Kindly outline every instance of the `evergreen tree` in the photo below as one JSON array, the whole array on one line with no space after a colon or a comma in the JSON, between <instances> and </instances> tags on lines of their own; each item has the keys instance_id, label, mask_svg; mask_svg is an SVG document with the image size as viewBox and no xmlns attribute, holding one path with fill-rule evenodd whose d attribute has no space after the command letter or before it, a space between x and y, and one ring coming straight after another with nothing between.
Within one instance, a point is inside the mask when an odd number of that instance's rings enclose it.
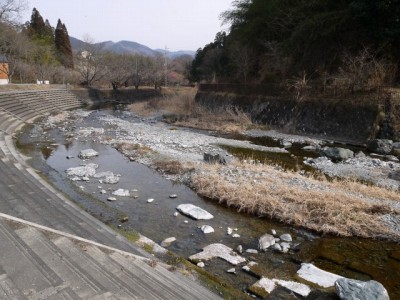
<instances>
[{"instance_id":1,"label":"evergreen tree","mask_svg":"<svg viewBox=\"0 0 400 300\"><path fill-rule=\"evenodd\" d=\"M62 23L60 19L59 18L55 32L55 45L58 59L62 65L68 68L72 68L74 67L73 60L72 48L70 42L69 36L65 24Z\"/></svg>"},{"instance_id":2,"label":"evergreen tree","mask_svg":"<svg viewBox=\"0 0 400 300\"><path fill-rule=\"evenodd\" d=\"M29 22L28 27L28 31L29 35L39 42L40 42L45 45L52 45L54 42L54 38L53 29L50 24L48 20L44 21L38 10L35 8L33 8L30 24Z\"/></svg>"}]
</instances>

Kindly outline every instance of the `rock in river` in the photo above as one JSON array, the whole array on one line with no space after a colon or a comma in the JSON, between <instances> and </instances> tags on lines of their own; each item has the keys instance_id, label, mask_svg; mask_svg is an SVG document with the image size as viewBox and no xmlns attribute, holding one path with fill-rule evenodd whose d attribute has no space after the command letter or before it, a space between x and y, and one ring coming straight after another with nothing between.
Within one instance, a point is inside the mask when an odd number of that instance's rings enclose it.
<instances>
[{"instance_id":1,"label":"rock in river","mask_svg":"<svg viewBox=\"0 0 400 300\"><path fill-rule=\"evenodd\" d=\"M237 265L247 260L246 259L239 255L230 248L224 245L219 243L214 243L216 244L211 244L203 248L203 251L189 257L190 260L195 262L205 260L209 260L214 258L217 257L222 259L225 260L233 265Z\"/></svg>"},{"instance_id":2,"label":"rock in river","mask_svg":"<svg viewBox=\"0 0 400 300\"><path fill-rule=\"evenodd\" d=\"M201 226L201 229L204 234L206 234L214 232L214 228L208 225L205 225Z\"/></svg>"},{"instance_id":3,"label":"rock in river","mask_svg":"<svg viewBox=\"0 0 400 300\"><path fill-rule=\"evenodd\" d=\"M98 152L92 149L84 149L86 150L81 150L79 154L78 155L79 158L84 159L92 158L93 157L98 156Z\"/></svg>"},{"instance_id":4,"label":"rock in river","mask_svg":"<svg viewBox=\"0 0 400 300\"><path fill-rule=\"evenodd\" d=\"M130 195L130 194L129 190L123 189L118 189L113 192L111 193L116 196L129 197Z\"/></svg>"},{"instance_id":5,"label":"rock in river","mask_svg":"<svg viewBox=\"0 0 400 300\"><path fill-rule=\"evenodd\" d=\"M324 155L329 158L333 161L335 162L338 161L346 160L354 157L354 152L350 150L345 148L335 147L325 147L321 150L321 154Z\"/></svg>"},{"instance_id":6,"label":"rock in river","mask_svg":"<svg viewBox=\"0 0 400 300\"><path fill-rule=\"evenodd\" d=\"M208 152L204 153L203 158L205 162L211 163L215 163L226 164L232 161L232 159L228 154L221 151L215 151L211 152Z\"/></svg>"},{"instance_id":7,"label":"rock in river","mask_svg":"<svg viewBox=\"0 0 400 300\"><path fill-rule=\"evenodd\" d=\"M292 242L292 238L290 234L283 234L280 236L280 240L284 241L285 242Z\"/></svg>"},{"instance_id":8,"label":"rock in river","mask_svg":"<svg viewBox=\"0 0 400 300\"><path fill-rule=\"evenodd\" d=\"M105 177L102 181L103 183L108 184L115 184L119 182L119 177L114 175L108 175L110 176L105 176Z\"/></svg>"},{"instance_id":9,"label":"rock in river","mask_svg":"<svg viewBox=\"0 0 400 300\"><path fill-rule=\"evenodd\" d=\"M325 288L333 287L335 284L336 280L340 279L344 277L322 270L311 264L306 263L302 263L300 268L297 273L299 277L300 277L309 282L311 282Z\"/></svg>"},{"instance_id":10,"label":"rock in river","mask_svg":"<svg viewBox=\"0 0 400 300\"><path fill-rule=\"evenodd\" d=\"M311 290L307 285L300 283L292 281L281 280L277 279L271 279L263 277L261 279L249 288L250 291L264 298L268 296L276 287L278 285L284 287L289 290L304 297L308 296L310 294Z\"/></svg>"},{"instance_id":11,"label":"rock in river","mask_svg":"<svg viewBox=\"0 0 400 300\"><path fill-rule=\"evenodd\" d=\"M340 299L352 300L363 299L389 300L389 296L386 290L383 285L376 281L372 280L366 282L344 278L336 280L335 284L336 292Z\"/></svg>"},{"instance_id":12,"label":"rock in river","mask_svg":"<svg viewBox=\"0 0 400 300\"><path fill-rule=\"evenodd\" d=\"M67 175L71 176L86 177L92 177L96 172L97 167L98 169L98 165L94 164L88 164L86 165L77 167L73 167L66 170Z\"/></svg>"},{"instance_id":13,"label":"rock in river","mask_svg":"<svg viewBox=\"0 0 400 300\"><path fill-rule=\"evenodd\" d=\"M197 220L205 220L212 219L214 216L208 212L201 208L191 204L180 204L176 209L183 214L193 218Z\"/></svg>"},{"instance_id":14,"label":"rock in river","mask_svg":"<svg viewBox=\"0 0 400 300\"><path fill-rule=\"evenodd\" d=\"M392 150L393 146L393 142L392 140L382 139L375 139L371 141L370 141L367 146L367 149L371 152L384 155L390 154L390 153Z\"/></svg>"},{"instance_id":15,"label":"rock in river","mask_svg":"<svg viewBox=\"0 0 400 300\"><path fill-rule=\"evenodd\" d=\"M264 251L271 246L275 244L275 237L269 234L265 234L259 238L259 249Z\"/></svg>"},{"instance_id":16,"label":"rock in river","mask_svg":"<svg viewBox=\"0 0 400 300\"><path fill-rule=\"evenodd\" d=\"M172 243L176 241L176 238L174 237L170 237L166 239L161 242L161 247L169 247Z\"/></svg>"}]
</instances>

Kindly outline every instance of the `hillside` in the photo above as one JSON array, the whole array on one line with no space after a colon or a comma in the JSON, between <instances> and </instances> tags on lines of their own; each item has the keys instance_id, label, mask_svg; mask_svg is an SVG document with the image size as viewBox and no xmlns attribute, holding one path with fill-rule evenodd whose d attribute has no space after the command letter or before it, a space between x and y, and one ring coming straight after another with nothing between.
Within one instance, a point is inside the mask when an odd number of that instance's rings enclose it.
<instances>
[{"instance_id":1,"label":"hillside","mask_svg":"<svg viewBox=\"0 0 400 300\"><path fill-rule=\"evenodd\" d=\"M150 57L154 57L161 54L164 55L165 50L159 49L152 49L146 46L136 42L123 40L118 42L106 41L95 44L105 51L109 51L118 54L136 54ZM182 50L178 51L168 51L167 54L168 57L173 59L180 56L188 56L194 57L196 51L186 50ZM78 51L84 48L86 43L83 41L73 37L70 37L71 45L74 51Z\"/></svg>"}]
</instances>

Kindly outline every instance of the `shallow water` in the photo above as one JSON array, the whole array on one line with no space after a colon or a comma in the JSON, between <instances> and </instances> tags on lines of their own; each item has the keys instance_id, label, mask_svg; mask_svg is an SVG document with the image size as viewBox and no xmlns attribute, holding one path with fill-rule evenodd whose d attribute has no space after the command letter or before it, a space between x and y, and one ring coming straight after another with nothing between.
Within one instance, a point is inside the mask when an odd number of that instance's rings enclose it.
<instances>
[{"instance_id":1,"label":"shallow water","mask_svg":"<svg viewBox=\"0 0 400 300\"><path fill-rule=\"evenodd\" d=\"M257 261L271 278L292 279L301 262L312 262L323 269L345 276L364 280L374 279L382 283L388 290L392 299L400 299L400 246L392 243L351 238L321 237L306 231L279 224L265 219L239 213L232 209L226 208L213 201L201 198L184 185L171 182L147 167L130 161L113 148L87 140L76 140L66 139L62 130L56 128L41 133L40 126L30 126L19 137L17 145L25 154L32 157L31 164L48 176L49 180L86 210L105 222L112 225L135 230L159 243L167 237L173 236L178 239L168 249L183 257L187 257L198 252L205 246L211 243L222 243L234 249L240 244L245 249L250 248L257 249L258 238L265 233L270 233L273 228L280 234L289 232L294 238L294 243L300 243L299 250L288 254L283 254L270 251L256 255L243 255L247 258ZM79 166L83 161L76 157L80 150L92 148L99 152L99 156L86 161L100 165L96 172L110 171L121 175L119 183L114 185L100 184L97 179L91 178L90 182L73 182L68 179L65 172L66 168ZM257 279L237 269L237 276L225 272L233 266L220 260L206 261L206 269L241 289L245 289ZM205 209L214 215L214 219L207 221L196 221L181 215L173 217L176 206L183 203L192 203ZM119 188L130 189L132 194L137 194L139 198L127 197L117 197L119 201L111 202L106 200L110 195L110 189L115 190ZM275 162L285 166L285 158L289 157L288 167L295 164L299 166L300 157L292 153L296 157L276 155L272 156ZM86 118L83 124L74 124L74 126L98 126L95 114L116 114L124 116L118 112L101 111ZM202 233L198 227L205 224L213 227L216 232L206 235ZM234 238L226 234L227 227L236 228L240 238ZM130 220L121 224L118 219L125 214ZM101 195L99 186L108 191L106 195ZM170 194L177 194L179 198L169 199ZM149 198L155 198L154 203L146 203ZM272 155L263 153L265 155L270 159ZM66 156L74 156L70 160ZM139 192L132 192L135 188Z\"/></svg>"}]
</instances>

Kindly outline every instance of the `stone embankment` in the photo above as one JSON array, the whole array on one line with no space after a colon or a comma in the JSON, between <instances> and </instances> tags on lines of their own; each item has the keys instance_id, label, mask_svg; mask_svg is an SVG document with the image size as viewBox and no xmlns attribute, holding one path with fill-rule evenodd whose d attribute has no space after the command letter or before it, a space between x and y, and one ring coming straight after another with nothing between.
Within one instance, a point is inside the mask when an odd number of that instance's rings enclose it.
<instances>
[{"instance_id":1,"label":"stone embankment","mask_svg":"<svg viewBox=\"0 0 400 300\"><path fill-rule=\"evenodd\" d=\"M200 89L196 96L196 102L212 111L218 111L230 107L237 107L250 115L253 123L268 125L277 129L302 135L313 135L334 140L358 144L365 144L369 139L382 138L396 140L400 140L400 94L398 90L383 93L378 101L375 94L351 94L342 97L330 96L309 97L299 100L294 99L293 95L287 93L268 91L258 94L249 88L245 93L232 93L225 91L202 90L200 85Z\"/></svg>"}]
</instances>

